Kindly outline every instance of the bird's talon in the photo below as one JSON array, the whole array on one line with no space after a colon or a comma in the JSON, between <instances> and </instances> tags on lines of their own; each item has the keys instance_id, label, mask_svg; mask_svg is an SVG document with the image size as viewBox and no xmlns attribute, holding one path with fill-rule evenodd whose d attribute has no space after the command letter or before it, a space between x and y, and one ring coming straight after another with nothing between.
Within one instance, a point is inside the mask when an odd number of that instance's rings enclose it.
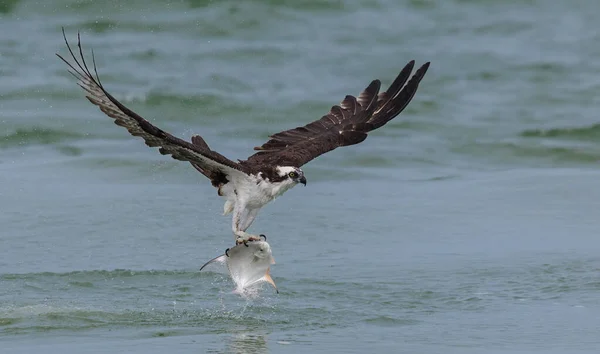
<instances>
[{"instance_id":1,"label":"bird's talon","mask_svg":"<svg viewBox=\"0 0 600 354\"><path fill-rule=\"evenodd\" d=\"M259 238L262 237L264 240L265 242L267 239L266 235L262 234L261 235L260 233Z\"/></svg>"},{"instance_id":2,"label":"bird's talon","mask_svg":"<svg viewBox=\"0 0 600 354\"><path fill-rule=\"evenodd\" d=\"M261 241L263 237L266 241L266 237L265 235L261 235L259 236L253 236L243 237L241 236L236 239L236 245L244 244L247 247L249 247L248 242L250 242Z\"/></svg>"},{"instance_id":3,"label":"bird's talon","mask_svg":"<svg viewBox=\"0 0 600 354\"><path fill-rule=\"evenodd\" d=\"M229 257L228 253L230 249L228 247L225 251L225 255L228 257Z\"/></svg>"}]
</instances>

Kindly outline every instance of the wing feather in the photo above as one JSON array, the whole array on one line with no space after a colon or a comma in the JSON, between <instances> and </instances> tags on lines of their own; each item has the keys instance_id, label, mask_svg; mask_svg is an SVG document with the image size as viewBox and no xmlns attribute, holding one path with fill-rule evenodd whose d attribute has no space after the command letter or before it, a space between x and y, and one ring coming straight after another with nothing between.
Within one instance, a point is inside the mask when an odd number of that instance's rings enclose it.
<instances>
[{"instance_id":1,"label":"wing feather","mask_svg":"<svg viewBox=\"0 0 600 354\"><path fill-rule=\"evenodd\" d=\"M420 82L429 68L430 62L423 64L410 78L415 62L411 60L401 71L386 92L379 92L381 85L380 80L374 80L356 97L348 95L339 104L332 107L328 114L319 119L304 126L284 131L270 136L268 141L259 147L254 148L259 151L245 161L241 161L242 164L271 164L295 166L299 167L317 157L338 147L357 144L365 140L369 132L381 127L401 113L411 101L417 90Z\"/></svg>"},{"instance_id":2,"label":"wing feather","mask_svg":"<svg viewBox=\"0 0 600 354\"><path fill-rule=\"evenodd\" d=\"M201 143L196 142L191 143L176 137L160 129L125 106L104 89L97 72L94 55L92 54L94 75L88 67L82 49L79 32L77 44L78 56L74 53L67 40L63 28L63 36L74 65L58 54L56 55L70 67L69 72L78 80L78 84L86 93L86 98L108 116L114 119L114 123L127 129L131 135L143 138L148 147L159 147L159 152L178 160L191 162L199 171L207 171L211 173L245 173L241 165L210 149L201 137Z\"/></svg>"}]
</instances>

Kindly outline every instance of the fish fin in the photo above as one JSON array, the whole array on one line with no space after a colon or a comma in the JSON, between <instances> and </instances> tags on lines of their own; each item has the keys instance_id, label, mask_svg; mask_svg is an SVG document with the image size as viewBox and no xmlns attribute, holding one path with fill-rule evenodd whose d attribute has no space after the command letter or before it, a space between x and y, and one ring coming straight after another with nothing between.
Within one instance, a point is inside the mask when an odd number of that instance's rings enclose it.
<instances>
[{"instance_id":1,"label":"fish fin","mask_svg":"<svg viewBox=\"0 0 600 354\"><path fill-rule=\"evenodd\" d=\"M279 292L276 285L274 281L270 275L269 270L270 272L270 268L268 268L264 276L263 275L263 279L272 285L276 291L276 293L280 293Z\"/></svg>"},{"instance_id":2,"label":"fish fin","mask_svg":"<svg viewBox=\"0 0 600 354\"><path fill-rule=\"evenodd\" d=\"M222 263L226 262L226 255L224 254L222 255L221 255L212 259L207 262L201 267L199 271L201 271L208 265L215 262L222 262Z\"/></svg>"}]
</instances>

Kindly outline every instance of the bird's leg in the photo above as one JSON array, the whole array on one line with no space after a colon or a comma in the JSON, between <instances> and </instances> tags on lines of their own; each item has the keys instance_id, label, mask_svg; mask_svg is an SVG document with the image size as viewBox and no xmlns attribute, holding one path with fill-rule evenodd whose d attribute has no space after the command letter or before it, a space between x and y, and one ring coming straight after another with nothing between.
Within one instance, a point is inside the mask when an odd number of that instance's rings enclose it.
<instances>
[{"instance_id":1,"label":"bird's leg","mask_svg":"<svg viewBox=\"0 0 600 354\"><path fill-rule=\"evenodd\" d=\"M254 220L259 210L260 209L253 209L247 208L247 204L240 202L236 202L234 209L232 223L232 230L236 238L236 245L245 244L250 241L261 241L261 236L248 233L246 231L250 226Z\"/></svg>"}]
</instances>

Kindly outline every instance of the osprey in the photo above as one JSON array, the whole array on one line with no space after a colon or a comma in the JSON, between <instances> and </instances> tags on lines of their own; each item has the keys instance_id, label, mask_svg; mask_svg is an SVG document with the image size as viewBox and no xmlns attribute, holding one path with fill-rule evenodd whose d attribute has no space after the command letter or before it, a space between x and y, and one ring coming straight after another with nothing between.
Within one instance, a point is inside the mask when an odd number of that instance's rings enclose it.
<instances>
[{"instance_id":1,"label":"osprey","mask_svg":"<svg viewBox=\"0 0 600 354\"><path fill-rule=\"evenodd\" d=\"M415 95L419 84L429 67L429 61L423 65L410 77L415 63L411 60L401 71L387 90L380 93L381 81L374 80L356 97L348 95L321 118L304 126L291 129L272 135L262 146L254 148L257 152L244 160L233 161L211 149L201 136L195 134L189 142L165 132L125 106L105 90L100 80L92 51L94 75L86 63L78 34L78 56L70 47L63 29L63 36L74 65L58 54L56 55L70 67L69 72L78 79L78 83L87 93L86 97L104 113L114 119L114 123L127 129L131 135L141 137L149 147L159 147L159 152L178 160L190 162L194 168L208 178L221 196L225 198L224 215L233 213L232 228L237 244L261 238L246 232L263 206L300 183L306 185L307 181L301 166L321 155L339 147L357 144L365 140L369 132L381 127L401 113Z\"/></svg>"}]
</instances>

